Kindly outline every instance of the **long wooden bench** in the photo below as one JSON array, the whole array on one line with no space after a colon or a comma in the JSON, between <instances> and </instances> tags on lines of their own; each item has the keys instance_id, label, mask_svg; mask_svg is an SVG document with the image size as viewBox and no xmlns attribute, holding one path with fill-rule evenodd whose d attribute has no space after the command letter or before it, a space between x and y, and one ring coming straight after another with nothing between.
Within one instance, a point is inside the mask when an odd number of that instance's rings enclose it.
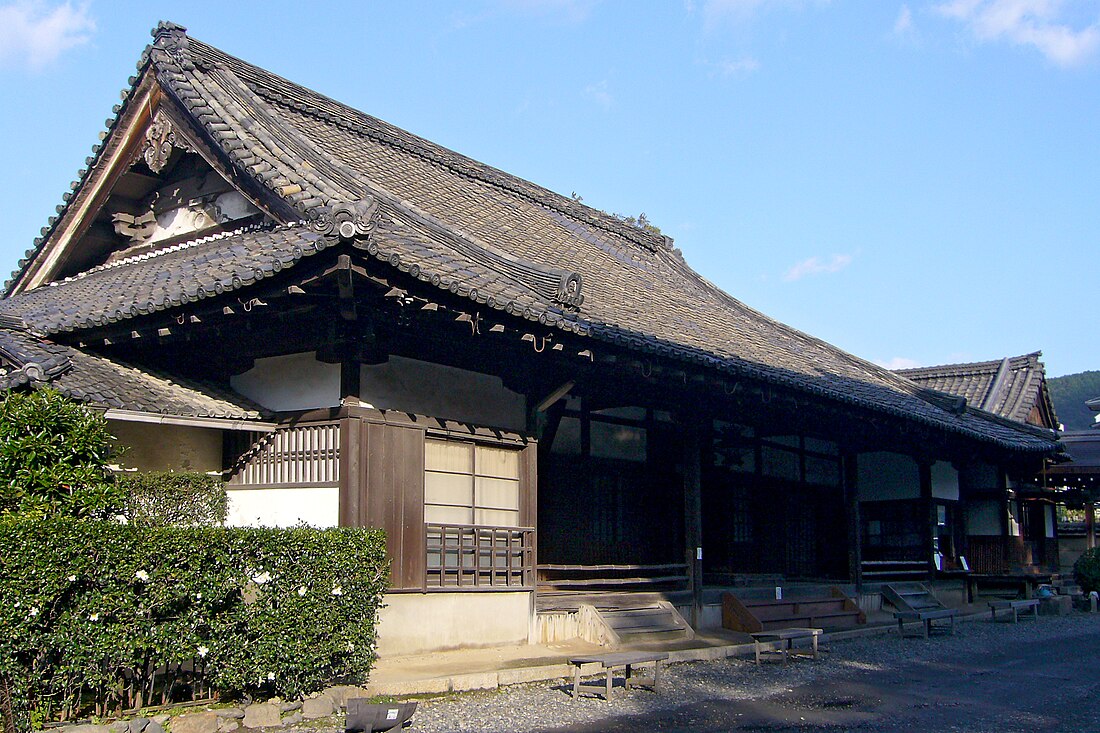
<instances>
[{"instance_id":1,"label":"long wooden bench","mask_svg":"<svg viewBox=\"0 0 1100 733\"><path fill-rule=\"evenodd\" d=\"M648 686L655 692L659 691L660 671L661 662L668 659L668 653L639 651L612 653L571 658L570 663L573 667L573 675L572 698L577 699L583 687L597 693L602 693L606 701L610 700L612 695L614 670L624 669L624 687L627 691L634 686ZM601 665L605 678L603 684L581 684L582 666L592 664ZM653 664L652 677L634 673L637 666Z\"/></svg>"},{"instance_id":2,"label":"long wooden bench","mask_svg":"<svg viewBox=\"0 0 1100 733\"><path fill-rule=\"evenodd\" d=\"M634 588L661 586L681 587L687 584L687 564L614 564L592 565L542 564L537 567L539 589L547 590Z\"/></svg>"},{"instance_id":3,"label":"long wooden bench","mask_svg":"<svg viewBox=\"0 0 1100 733\"><path fill-rule=\"evenodd\" d=\"M1030 610L1033 617L1038 618L1040 599L1023 599L1021 600L1003 600L989 601L988 603L991 613L991 620L995 622L997 619L997 612L1003 610L1011 610L1013 623L1018 623L1020 611Z\"/></svg>"},{"instance_id":4,"label":"long wooden bench","mask_svg":"<svg viewBox=\"0 0 1100 733\"><path fill-rule=\"evenodd\" d=\"M893 615L898 622L899 636L905 638L904 622L921 621L924 639L929 638L935 621L947 619L951 622L949 628L952 636L955 632L955 619L958 613L957 609L938 608L940 609L911 610L897 611Z\"/></svg>"},{"instance_id":5,"label":"long wooden bench","mask_svg":"<svg viewBox=\"0 0 1100 733\"><path fill-rule=\"evenodd\" d=\"M866 616L852 599L846 597L836 588L832 597L787 598L782 600L742 598L727 592L722 594L722 623L724 628L751 634L757 632L786 628L799 628L816 627L835 628L852 627L866 622Z\"/></svg>"},{"instance_id":6,"label":"long wooden bench","mask_svg":"<svg viewBox=\"0 0 1100 733\"><path fill-rule=\"evenodd\" d=\"M765 649L765 645L778 644L777 648L770 650L782 654L784 666L788 664L790 655L806 654L817 660L819 651L819 638L823 631L819 628L785 628L776 630L756 632L751 634L754 642L755 664L760 667L762 654L769 650ZM812 652L802 652L793 649L793 643L796 639L812 639Z\"/></svg>"}]
</instances>

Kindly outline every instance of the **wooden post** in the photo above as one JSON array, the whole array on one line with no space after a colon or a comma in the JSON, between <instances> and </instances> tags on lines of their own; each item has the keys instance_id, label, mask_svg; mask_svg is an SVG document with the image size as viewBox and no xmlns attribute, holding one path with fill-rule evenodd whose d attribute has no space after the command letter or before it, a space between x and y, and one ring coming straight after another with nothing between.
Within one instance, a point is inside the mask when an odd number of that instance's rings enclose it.
<instances>
[{"instance_id":1,"label":"wooden post","mask_svg":"<svg viewBox=\"0 0 1100 733\"><path fill-rule=\"evenodd\" d=\"M844 498L847 514L847 534L849 569L849 576L859 592L862 590L862 539L859 494L857 456L853 454L845 454L842 458L842 475Z\"/></svg>"},{"instance_id":2,"label":"wooden post","mask_svg":"<svg viewBox=\"0 0 1100 733\"><path fill-rule=\"evenodd\" d=\"M685 555L689 569L689 578L692 594L691 625L697 630L702 619L703 576L702 565L702 511L701 442L697 426L685 424L683 435L683 463L685 538Z\"/></svg>"},{"instance_id":3,"label":"wooden post","mask_svg":"<svg viewBox=\"0 0 1100 733\"><path fill-rule=\"evenodd\" d=\"M361 485L361 436L362 422L357 416L341 419L339 439L340 448L339 461L339 525L356 527L364 525L363 487Z\"/></svg>"},{"instance_id":4,"label":"wooden post","mask_svg":"<svg viewBox=\"0 0 1100 733\"><path fill-rule=\"evenodd\" d=\"M937 522L938 522L936 509L932 496L931 473L931 462L919 458L918 465L920 496L928 521L923 543L926 563L929 565L930 575L934 575L935 569L934 558L935 546L934 537L938 531Z\"/></svg>"},{"instance_id":5,"label":"wooden post","mask_svg":"<svg viewBox=\"0 0 1100 733\"><path fill-rule=\"evenodd\" d=\"M1091 500L1085 501L1085 521L1086 543L1086 548L1090 549L1096 547L1095 524L1095 505Z\"/></svg>"}]
</instances>

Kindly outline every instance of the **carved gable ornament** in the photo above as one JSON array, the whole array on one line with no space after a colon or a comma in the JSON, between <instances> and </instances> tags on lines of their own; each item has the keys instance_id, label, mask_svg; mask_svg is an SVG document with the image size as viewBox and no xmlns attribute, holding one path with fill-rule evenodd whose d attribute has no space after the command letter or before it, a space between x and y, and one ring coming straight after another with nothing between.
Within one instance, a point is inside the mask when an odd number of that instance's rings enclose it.
<instances>
[{"instance_id":1,"label":"carved gable ornament","mask_svg":"<svg viewBox=\"0 0 1100 733\"><path fill-rule=\"evenodd\" d=\"M377 218L377 202L371 196L359 201L350 203L340 203L311 210L308 215L310 228L315 231L324 235L333 235L345 240L370 234L376 228Z\"/></svg>"},{"instance_id":2,"label":"carved gable ornament","mask_svg":"<svg viewBox=\"0 0 1100 733\"><path fill-rule=\"evenodd\" d=\"M167 164L175 149L194 153L193 149L178 131L168 115L158 108L145 134L145 143L142 154L145 164L155 173L160 173Z\"/></svg>"}]
</instances>

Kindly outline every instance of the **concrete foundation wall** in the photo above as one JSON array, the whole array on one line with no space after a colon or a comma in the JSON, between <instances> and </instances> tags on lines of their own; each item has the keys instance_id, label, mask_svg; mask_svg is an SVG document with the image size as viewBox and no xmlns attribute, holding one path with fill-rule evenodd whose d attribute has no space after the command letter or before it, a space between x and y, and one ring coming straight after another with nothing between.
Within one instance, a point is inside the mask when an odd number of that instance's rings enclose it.
<instances>
[{"instance_id":1,"label":"concrete foundation wall","mask_svg":"<svg viewBox=\"0 0 1100 733\"><path fill-rule=\"evenodd\" d=\"M378 652L379 656L392 656L450 649L528 643L532 625L532 594L528 592L440 592L419 594L394 593L386 595L379 613Z\"/></svg>"},{"instance_id":2,"label":"concrete foundation wall","mask_svg":"<svg viewBox=\"0 0 1100 733\"><path fill-rule=\"evenodd\" d=\"M117 438L117 446L125 451L115 460L120 466L141 471L171 471L220 472L222 467L222 430L139 422L108 420L109 431Z\"/></svg>"}]
</instances>

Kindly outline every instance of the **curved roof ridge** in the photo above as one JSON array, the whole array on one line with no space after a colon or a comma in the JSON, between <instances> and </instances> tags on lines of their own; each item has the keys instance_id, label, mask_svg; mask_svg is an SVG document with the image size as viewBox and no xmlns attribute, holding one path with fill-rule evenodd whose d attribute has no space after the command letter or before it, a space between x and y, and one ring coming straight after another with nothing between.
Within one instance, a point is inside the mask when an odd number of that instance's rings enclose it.
<instances>
[{"instance_id":1,"label":"curved roof ridge","mask_svg":"<svg viewBox=\"0 0 1100 733\"><path fill-rule=\"evenodd\" d=\"M259 87L253 91L276 102L355 133L369 136L379 142L419 156L459 174L501 188L546 207L623 237L651 251L671 248L671 238L632 226L605 212L592 208L531 182L470 158L284 78L188 36L188 50L212 62L234 67L234 72L246 83Z\"/></svg>"}]
</instances>

